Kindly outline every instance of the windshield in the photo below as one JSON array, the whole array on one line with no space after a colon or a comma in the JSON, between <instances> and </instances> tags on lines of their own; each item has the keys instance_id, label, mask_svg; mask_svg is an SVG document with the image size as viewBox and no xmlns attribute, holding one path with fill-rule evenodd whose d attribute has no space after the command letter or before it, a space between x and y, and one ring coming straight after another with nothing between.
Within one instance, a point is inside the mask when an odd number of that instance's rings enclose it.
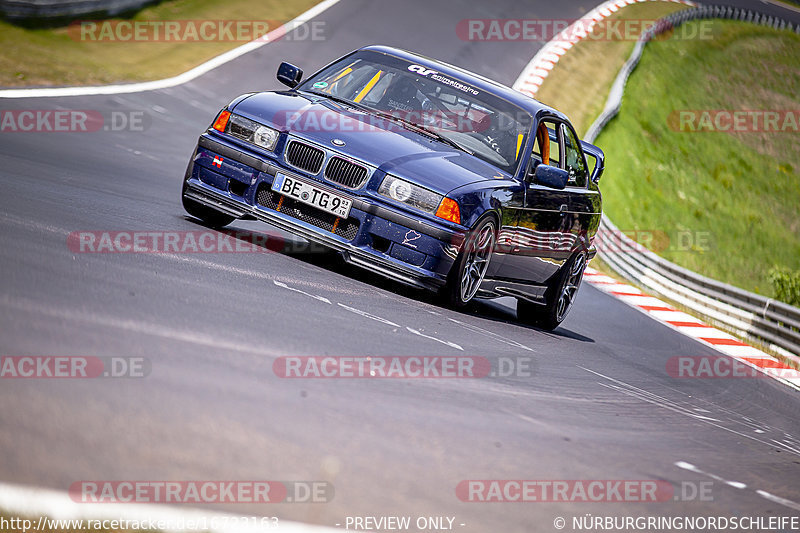
<instances>
[{"instance_id":1,"label":"windshield","mask_svg":"<svg viewBox=\"0 0 800 533\"><path fill-rule=\"evenodd\" d=\"M382 114L387 114L426 129L431 134L507 172L514 174L532 122L530 114L513 104L493 94L438 72L396 57L371 51L361 51L346 57L324 69L301 84L297 89L337 98Z\"/></svg>"}]
</instances>

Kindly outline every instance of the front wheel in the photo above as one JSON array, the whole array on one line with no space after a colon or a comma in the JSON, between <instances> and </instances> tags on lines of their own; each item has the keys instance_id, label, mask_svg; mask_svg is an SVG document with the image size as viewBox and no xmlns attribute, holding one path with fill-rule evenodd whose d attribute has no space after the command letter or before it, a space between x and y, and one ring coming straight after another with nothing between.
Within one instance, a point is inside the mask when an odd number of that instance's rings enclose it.
<instances>
[{"instance_id":1,"label":"front wheel","mask_svg":"<svg viewBox=\"0 0 800 533\"><path fill-rule=\"evenodd\" d=\"M496 241L496 224L493 218L485 218L479 222L469 234L451 270L446 284L443 289L443 296L450 305L457 308L467 305L475 296L486 273Z\"/></svg>"},{"instance_id":2,"label":"front wheel","mask_svg":"<svg viewBox=\"0 0 800 533\"><path fill-rule=\"evenodd\" d=\"M545 294L546 305L541 305L523 300L517 300L517 316L520 321L548 330L554 330L564 319L572 307L582 280L583 274L587 264L586 254L581 252L571 257L565 265L561 273L556 278L555 282L548 289Z\"/></svg>"}]
</instances>

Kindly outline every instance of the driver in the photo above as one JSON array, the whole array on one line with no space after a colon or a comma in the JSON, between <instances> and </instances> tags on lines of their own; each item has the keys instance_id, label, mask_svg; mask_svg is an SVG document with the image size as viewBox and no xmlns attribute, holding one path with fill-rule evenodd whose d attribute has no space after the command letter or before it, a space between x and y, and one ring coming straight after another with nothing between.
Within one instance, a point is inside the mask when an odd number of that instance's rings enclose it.
<instances>
[{"instance_id":1,"label":"driver","mask_svg":"<svg viewBox=\"0 0 800 533\"><path fill-rule=\"evenodd\" d=\"M421 101L419 96L425 97L419 91L416 82L408 77L401 75L393 82L379 103L379 108L388 112L397 111L408 113L412 112L421 113Z\"/></svg>"}]
</instances>

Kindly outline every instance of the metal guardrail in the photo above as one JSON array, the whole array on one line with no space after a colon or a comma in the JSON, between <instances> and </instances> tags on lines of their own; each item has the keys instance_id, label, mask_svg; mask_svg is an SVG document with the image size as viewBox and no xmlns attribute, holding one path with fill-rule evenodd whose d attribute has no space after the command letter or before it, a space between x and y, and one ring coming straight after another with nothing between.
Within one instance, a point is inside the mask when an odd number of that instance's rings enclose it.
<instances>
[{"instance_id":1,"label":"metal guardrail","mask_svg":"<svg viewBox=\"0 0 800 533\"><path fill-rule=\"evenodd\" d=\"M800 355L800 308L776 301L700 275L670 262L645 248L618 230L604 214L597 239L600 258L620 276L663 296L697 313L716 325L732 329L741 336L769 344L772 349L789 356ZM701 19L718 18L745 21L800 33L800 25L794 25L788 21L751 10L725 6L706 5L680 11L661 19L641 36L628 60L623 66L613 84L604 110L588 130L585 139L593 143L600 132L619 112L628 78L638 64L647 43L655 37L688 21Z\"/></svg>"}]
</instances>

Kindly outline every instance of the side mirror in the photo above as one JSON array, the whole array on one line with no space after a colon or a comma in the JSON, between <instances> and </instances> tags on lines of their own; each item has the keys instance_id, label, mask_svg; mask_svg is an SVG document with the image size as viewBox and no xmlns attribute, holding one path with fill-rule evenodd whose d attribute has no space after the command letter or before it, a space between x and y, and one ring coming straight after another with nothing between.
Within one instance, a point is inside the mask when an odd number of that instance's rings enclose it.
<instances>
[{"instance_id":1,"label":"side mirror","mask_svg":"<svg viewBox=\"0 0 800 533\"><path fill-rule=\"evenodd\" d=\"M569 177L568 171L555 167L543 164L539 164L535 170L534 179L534 183L546 186L547 187L560 190L564 189L568 181Z\"/></svg>"},{"instance_id":2,"label":"side mirror","mask_svg":"<svg viewBox=\"0 0 800 533\"><path fill-rule=\"evenodd\" d=\"M299 84L303 75L303 71L298 67L286 62L282 62L279 67L277 73L277 80L291 88L293 88Z\"/></svg>"}]
</instances>

